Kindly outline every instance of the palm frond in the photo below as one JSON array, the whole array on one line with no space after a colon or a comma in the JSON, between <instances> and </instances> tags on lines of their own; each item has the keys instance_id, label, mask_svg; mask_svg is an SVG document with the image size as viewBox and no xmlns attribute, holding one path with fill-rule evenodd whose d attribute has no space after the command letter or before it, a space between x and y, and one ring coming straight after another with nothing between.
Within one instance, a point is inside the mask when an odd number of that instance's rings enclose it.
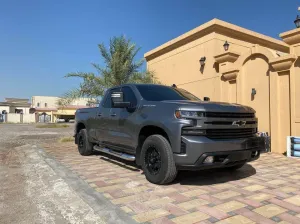
<instances>
[{"instance_id":1,"label":"palm frond","mask_svg":"<svg viewBox=\"0 0 300 224\"><path fill-rule=\"evenodd\" d=\"M103 67L96 63L92 63L93 68L97 70L97 75L93 73L76 72L67 74L65 77L77 77L82 79L79 88L75 90L72 90L66 94L65 98L73 98L76 96L85 96L92 97L103 96L104 93L108 88L126 83L159 83L153 71L141 71L141 68L145 62L144 58L137 60L135 59L141 48L136 46L137 45L123 35L118 37L112 37L107 48L103 43L98 45L99 51L105 65Z\"/></svg>"}]
</instances>

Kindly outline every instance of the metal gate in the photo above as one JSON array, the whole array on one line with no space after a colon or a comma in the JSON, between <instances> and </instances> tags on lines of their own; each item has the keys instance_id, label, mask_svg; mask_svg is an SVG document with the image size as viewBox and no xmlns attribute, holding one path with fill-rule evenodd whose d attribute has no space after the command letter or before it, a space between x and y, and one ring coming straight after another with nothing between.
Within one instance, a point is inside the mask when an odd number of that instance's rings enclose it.
<instances>
[{"instance_id":1,"label":"metal gate","mask_svg":"<svg viewBox=\"0 0 300 224\"><path fill-rule=\"evenodd\" d=\"M38 122L43 123L51 123L51 115L47 115L46 113L43 113L39 115Z\"/></svg>"}]
</instances>

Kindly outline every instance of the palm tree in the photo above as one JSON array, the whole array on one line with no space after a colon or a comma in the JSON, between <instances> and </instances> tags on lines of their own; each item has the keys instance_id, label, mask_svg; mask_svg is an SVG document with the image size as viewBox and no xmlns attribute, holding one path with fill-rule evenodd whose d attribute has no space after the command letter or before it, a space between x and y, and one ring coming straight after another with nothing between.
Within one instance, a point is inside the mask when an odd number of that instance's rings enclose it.
<instances>
[{"instance_id":1,"label":"palm tree","mask_svg":"<svg viewBox=\"0 0 300 224\"><path fill-rule=\"evenodd\" d=\"M140 71L145 59L141 59L136 61L135 58L140 49L129 39L124 36L117 37L114 37L110 39L109 49L103 44L99 44L98 46L105 65L104 67L94 63L91 65L97 70L97 75L94 73L87 73L83 72L69 73L64 77L78 77L82 79L82 81L79 87L64 94L63 98L57 103L60 105L68 104L76 98L85 97L95 98L104 95L105 90L111 87L127 83L159 83L153 72L147 70L145 71Z\"/></svg>"}]
</instances>

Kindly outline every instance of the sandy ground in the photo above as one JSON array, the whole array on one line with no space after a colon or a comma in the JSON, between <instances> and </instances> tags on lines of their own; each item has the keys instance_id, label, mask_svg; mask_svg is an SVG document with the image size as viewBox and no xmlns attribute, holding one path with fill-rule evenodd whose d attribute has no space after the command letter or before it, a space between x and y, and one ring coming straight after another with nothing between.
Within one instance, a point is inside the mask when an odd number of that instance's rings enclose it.
<instances>
[{"instance_id":1,"label":"sandy ground","mask_svg":"<svg viewBox=\"0 0 300 224\"><path fill-rule=\"evenodd\" d=\"M35 125L15 124L0 124L0 219L0 223L98 223L105 223L101 217L95 213L93 209L52 169L39 152L39 145L44 142L53 142L64 136L72 136L73 130L72 124L67 128L59 128L55 129L45 128L36 128Z\"/></svg>"}]
</instances>

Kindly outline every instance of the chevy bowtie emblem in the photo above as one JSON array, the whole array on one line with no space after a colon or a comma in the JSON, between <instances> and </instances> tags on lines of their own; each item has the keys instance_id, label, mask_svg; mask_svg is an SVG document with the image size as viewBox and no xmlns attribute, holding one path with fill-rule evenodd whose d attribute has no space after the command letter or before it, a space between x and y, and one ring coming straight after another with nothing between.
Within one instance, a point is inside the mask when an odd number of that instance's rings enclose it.
<instances>
[{"instance_id":1,"label":"chevy bowtie emblem","mask_svg":"<svg viewBox=\"0 0 300 224\"><path fill-rule=\"evenodd\" d=\"M245 126L246 125L246 121L233 121L232 125L239 126Z\"/></svg>"}]
</instances>

